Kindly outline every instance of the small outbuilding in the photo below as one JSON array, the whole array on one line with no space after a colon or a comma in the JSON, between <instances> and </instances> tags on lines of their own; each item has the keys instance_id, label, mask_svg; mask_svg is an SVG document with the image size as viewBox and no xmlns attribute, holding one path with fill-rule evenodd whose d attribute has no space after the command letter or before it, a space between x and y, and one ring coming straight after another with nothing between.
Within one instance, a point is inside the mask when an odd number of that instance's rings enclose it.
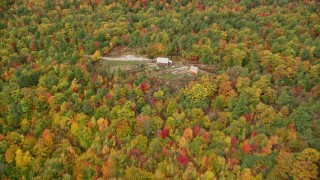
<instances>
[{"instance_id":1,"label":"small outbuilding","mask_svg":"<svg viewBox=\"0 0 320 180\"><path fill-rule=\"evenodd\" d=\"M156 60L158 66L167 66L167 67L171 65L172 65L172 61L168 58L158 57Z\"/></svg>"},{"instance_id":2,"label":"small outbuilding","mask_svg":"<svg viewBox=\"0 0 320 180\"><path fill-rule=\"evenodd\" d=\"M194 66L190 66L190 68L189 72L193 74L198 74L198 67Z\"/></svg>"}]
</instances>

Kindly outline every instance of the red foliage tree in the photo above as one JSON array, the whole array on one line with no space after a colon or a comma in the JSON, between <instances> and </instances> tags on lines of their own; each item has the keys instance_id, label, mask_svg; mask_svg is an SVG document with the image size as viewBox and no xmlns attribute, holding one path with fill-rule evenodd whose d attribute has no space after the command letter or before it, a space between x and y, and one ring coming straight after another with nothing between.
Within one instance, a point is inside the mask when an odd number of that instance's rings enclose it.
<instances>
[{"instance_id":1,"label":"red foliage tree","mask_svg":"<svg viewBox=\"0 0 320 180\"><path fill-rule=\"evenodd\" d=\"M140 86L141 91L144 92L146 91L146 83L141 83Z\"/></svg>"},{"instance_id":2,"label":"red foliage tree","mask_svg":"<svg viewBox=\"0 0 320 180\"><path fill-rule=\"evenodd\" d=\"M95 41L94 44L95 48L99 48L100 44L99 41Z\"/></svg>"},{"instance_id":3,"label":"red foliage tree","mask_svg":"<svg viewBox=\"0 0 320 180\"><path fill-rule=\"evenodd\" d=\"M188 151L184 148L181 149L181 154L182 156L186 156L187 152Z\"/></svg>"},{"instance_id":4,"label":"red foliage tree","mask_svg":"<svg viewBox=\"0 0 320 180\"><path fill-rule=\"evenodd\" d=\"M203 135L204 140L208 143L210 139L210 135L209 132L205 132Z\"/></svg>"},{"instance_id":5,"label":"red foliage tree","mask_svg":"<svg viewBox=\"0 0 320 180\"><path fill-rule=\"evenodd\" d=\"M248 123L252 122L253 118L253 114L244 114L244 116L246 120L247 123L248 121Z\"/></svg>"},{"instance_id":6,"label":"red foliage tree","mask_svg":"<svg viewBox=\"0 0 320 180\"><path fill-rule=\"evenodd\" d=\"M198 126L200 125L198 125L194 127L193 130L193 136L196 137L201 130L202 129Z\"/></svg>"},{"instance_id":7,"label":"red foliage tree","mask_svg":"<svg viewBox=\"0 0 320 180\"><path fill-rule=\"evenodd\" d=\"M169 154L169 150L164 146L162 148L162 152L164 155L168 155Z\"/></svg>"},{"instance_id":8,"label":"red foliage tree","mask_svg":"<svg viewBox=\"0 0 320 180\"><path fill-rule=\"evenodd\" d=\"M157 134L162 138L166 138L168 136L169 132L167 128L162 129L164 130L159 130L161 131Z\"/></svg>"},{"instance_id":9,"label":"red foliage tree","mask_svg":"<svg viewBox=\"0 0 320 180\"><path fill-rule=\"evenodd\" d=\"M108 93L109 94L105 95L106 100L107 99L109 99L113 96L112 95Z\"/></svg>"},{"instance_id":10,"label":"red foliage tree","mask_svg":"<svg viewBox=\"0 0 320 180\"><path fill-rule=\"evenodd\" d=\"M252 134L252 137L254 137L258 134L257 133L255 130Z\"/></svg>"},{"instance_id":11,"label":"red foliage tree","mask_svg":"<svg viewBox=\"0 0 320 180\"><path fill-rule=\"evenodd\" d=\"M231 145L234 146L238 143L236 142L238 142L236 137L233 137L231 141Z\"/></svg>"},{"instance_id":12,"label":"red foliage tree","mask_svg":"<svg viewBox=\"0 0 320 180\"><path fill-rule=\"evenodd\" d=\"M250 153L251 148L249 144L247 143L245 143L242 147L242 153L246 154Z\"/></svg>"},{"instance_id":13,"label":"red foliage tree","mask_svg":"<svg viewBox=\"0 0 320 180\"><path fill-rule=\"evenodd\" d=\"M170 146L172 147L174 144L174 140L171 140L169 143Z\"/></svg>"},{"instance_id":14,"label":"red foliage tree","mask_svg":"<svg viewBox=\"0 0 320 180\"><path fill-rule=\"evenodd\" d=\"M189 162L188 158L187 157L183 155L179 155L177 159L179 164L183 165L187 165Z\"/></svg>"},{"instance_id":15,"label":"red foliage tree","mask_svg":"<svg viewBox=\"0 0 320 180\"><path fill-rule=\"evenodd\" d=\"M130 150L129 155L130 156L136 158L138 158L141 154L140 150L135 148L134 148Z\"/></svg>"},{"instance_id":16,"label":"red foliage tree","mask_svg":"<svg viewBox=\"0 0 320 180\"><path fill-rule=\"evenodd\" d=\"M39 69L39 65L38 64L34 64L34 67L32 67L36 70Z\"/></svg>"},{"instance_id":17,"label":"red foliage tree","mask_svg":"<svg viewBox=\"0 0 320 180\"><path fill-rule=\"evenodd\" d=\"M12 65L13 67L13 68L17 69L18 68L18 64L15 62L14 61Z\"/></svg>"},{"instance_id":18,"label":"red foliage tree","mask_svg":"<svg viewBox=\"0 0 320 180\"><path fill-rule=\"evenodd\" d=\"M125 99L122 99L118 100L119 105L120 104L123 104L124 100Z\"/></svg>"},{"instance_id":19,"label":"red foliage tree","mask_svg":"<svg viewBox=\"0 0 320 180\"><path fill-rule=\"evenodd\" d=\"M92 80L95 84L98 80L98 78L97 74L94 74L92 78Z\"/></svg>"},{"instance_id":20,"label":"red foliage tree","mask_svg":"<svg viewBox=\"0 0 320 180\"><path fill-rule=\"evenodd\" d=\"M154 105L157 103L157 100L154 96L152 100L152 101Z\"/></svg>"}]
</instances>

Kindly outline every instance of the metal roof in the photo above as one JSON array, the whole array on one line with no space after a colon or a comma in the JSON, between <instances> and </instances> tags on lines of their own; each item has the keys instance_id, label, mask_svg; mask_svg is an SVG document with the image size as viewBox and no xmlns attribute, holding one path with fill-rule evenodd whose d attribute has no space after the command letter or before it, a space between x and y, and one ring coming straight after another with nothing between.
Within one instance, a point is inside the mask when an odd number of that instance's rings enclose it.
<instances>
[{"instance_id":1,"label":"metal roof","mask_svg":"<svg viewBox=\"0 0 320 180\"><path fill-rule=\"evenodd\" d=\"M170 62L169 58L165 58L159 57L156 59L157 63L164 63L168 64L169 62L172 63L172 61Z\"/></svg>"}]
</instances>

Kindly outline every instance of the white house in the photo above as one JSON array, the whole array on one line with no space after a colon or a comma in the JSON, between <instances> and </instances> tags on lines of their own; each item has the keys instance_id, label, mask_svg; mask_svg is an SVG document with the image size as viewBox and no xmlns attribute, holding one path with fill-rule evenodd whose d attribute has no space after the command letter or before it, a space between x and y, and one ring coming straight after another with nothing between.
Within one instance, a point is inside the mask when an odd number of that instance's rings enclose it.
<instances>
[{"instance_id":1,"label":"white house","mask_svg":"<svg viewBox=\"0 0 320 180\"><path fill-rule=\"evenodd\" d=\"M190 71L189 69L190 73L195 74L199 73L198 72L198 67L194 66L190 66Z\"/></svg>"},{"instance_id":2,"label":"white house","mask_svg":"<svg viewBox=\"0 0 320 180\"><path fill-rule=\"evenodd\" d=\"M172 61L170 60L169 59L169 58L158 57L156 60L158 66L167 66L172 65Z\"/></svg>"}]
</instances>

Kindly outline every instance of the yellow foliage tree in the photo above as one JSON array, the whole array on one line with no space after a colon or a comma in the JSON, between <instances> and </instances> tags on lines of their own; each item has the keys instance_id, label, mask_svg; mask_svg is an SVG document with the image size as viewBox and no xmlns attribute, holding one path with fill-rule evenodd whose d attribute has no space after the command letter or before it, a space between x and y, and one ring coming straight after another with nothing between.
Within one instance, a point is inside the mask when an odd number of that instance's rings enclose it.
<instances>
[{"instance_id":1,"label":"yellow foliage tree","mask_svg":"<svg viewBox=\"0 0 320 180\"><path fill-rule=\"evenodd\" d=\"M208 91L205 87L200 84L195 84L187 93L187 95L191 97L192 99L201 100L208 96Z\"/></svg>"},{"instance_id":2,"label":"yellow foliage tree","mask_svg":"<svg viewBox=\"0 0 320 180\"><path fill-rule=\"evenodd\" d=\"M98 127L99 131L101 131L105 129L106 127L107 129L108 124L108 120L103 118L99 118L97 122Z\"/></svg>"},{"instance_id":3,"label":"yellow foliage tree","mask_svg":"<svg viewBox=\"0 0 320 180\"><path fill-rule=\"evenodd\" d=\"M224 96L227 102L229 102L231 98L232 97L236 97L237 95L237 94L232 87L231 82L232 81L226 81L224 82L223 82L219 85L218 94Z\"/></svg>"},{"instance_id":4,"label":"yellow foliage tree","mask_svg":"<svg viewBox=\"0 0 320 180\"><path fill-rule=\"evenodd\" d=\"M193 137L193 132L191 128L187 128L187 130L186 128L183 134L183 138L184 137L188 139L192 139Z\"/></svg>"},{"instance_id":5,"label":"yellow foliage tree","mask_svg":"<svg viewBox=\"0 0 320 180\"><path fill-rule=\"evenodd\" d=\"M51 136L53 136L49 129L45 129L42 134L44 140L47 146L50 146L48 147L52 146L53 142L53 137Z\"/></svg>"},{"instance_id":6,"label":"yellow foliage tree","mask_svg":"<svg viewBox=\"0 0 320 180\"><path fill-rule=\"evenodd\" d=\"M245 88L250 86L251 80L247 77L238 77L237 80L236 86L237 90L239 93L243 91L244 88L245 90Z\"/></svg>"},{"instance_id":7,"label":"yellow foliage tree","mask_svg":"<svg viewBox=\"0 0 320 180\"><path fill-rule=\"evenodd\" d=\"M28 151L24 153L23 153L21 149L19 148L18 150L17 148L15 160L16 162L16 167L21 169L22 171L26 171L32 160L32 158L29 153L29 151Z\"/></svg>"},{"instance_id":8,"label":"yellow foliage tree","mask_svg":"<svg viewBox=\"0 0 320 180\"><path fill-rule=\"evenodd\" d=\"M200 80L202 85L207 89L208 93L209 96L213 96L213 93L217 91L217 85L210 80L210 76L209 75L206 75L202 76Z\"/></svg>"},{"instance_id":9,"label":"yellow foliage tree","mask_svg":"<svg viewBox=\"0 0 320 180\"><path fill-rule=\"evenodd\" d=\"M275 68L280 64L281 64L281 56L278 54L274 54L270 51L268 50L263 51L260 55L261 57L261 65L265 68L263 69L267 72L274 72Z\"/></svg>"},{"instance_id":10,"label":"yellow foliage tree","mask_svg":"<svg viewBox=\"0 0 320 180\"><path fill-rule=\"evenodd\" d=\"M263 103L259 103L256 108L255 112L256 118L260 123L265 124L272 123L274 120L276 116L276 113L273 107L265 104Z\"/></svg>"},{"instance_id":11,"label":"yellow foliage tree","mask_svg":"<svg viewBox=\"0 0 320 180\"><path fill-rule=\"evenodd\" d=\"M287 106L283 106L278 113L279 116L283 118L288 118L289 114L289 108Z\"/></svg>"},{"instance_id":12,"label":"yellow foliage tree","mask_svg":"<svg viewBox=\"0 0 320 180\"><path fill-rule=\"evenodd\" d=\"M306 149L304 149L300 154L299 153L295 162L294 161L292 172L294 179L303 179L307 180L312 179L317 179L318 173L318 169L316 163L318 162L320 155L320 154L317 150L309 148Z\"/></svg>"},{"instance_id":13,"label":"yellow foliage tree","mask_svg":"<svg viewBox=\"0 0 320 180\"><path fill-rule=\"evenodd\" d=\"M251 169L247 168L246 168L242 170L241 175L239 178L239 179L244 180L253 180L258 179L254 177L251 171Z\"/></svg>"},{"instance_id":14,"label":"yellow foliage tree","mask_svg":"<svg viewBox=\"0 0 320 180\"><path fill-rule=\"evenodd\" d=\"M25 132L27 132L30 128L30 123L27 119L23 119L20 123L21 129Z\"/></svg>"},{"instance_id":15,"label":"yellow foliage tree","mask_svg":"<svg viewBox=\"0 0 320 180\"><path fill-rule=\"evenodd\" d=\"M124 178L127 179L154 179L154 175L151 173L140 168L134 167L130 167L126 169L125 172Z\"/></svg>"},{"instance_id":16,"label":"yellow foliage tree","mask_svg":"<svg viewBox=\"0 0 320 180\"><path fill-rule=\"evenodd\" d=\"M147 53L149 58L156 58L156 57L164 55L165 51L165 46L161 43L155 43L157 44L152 44L147 47Z\"/></svg>"},{"instance_id":17,"label":"yellow foliage tree","mask_svg":"<svg viewBox=\"0 0 320 180\"><path fill-rule=\"evenodd\" d=\"M287 152L283 150L280 150L279 154L276 159L277 163L277 164L273 169L268 176L268 179L277 179L275 178L284 179L289 179L292 171L292 165L294 160L293 159L293 154Z\"/></svg>"},{"instance_id":18,"label":"yellow foliage tree","mask_svg":"<svg viewBox=\"0 0 320 180\"><path fill-rule=\"evenodd\" d=\"M96 51L95 52L92 56L92 58L94 62L98 61L101 56L100 50L99 52L98 50Z\"/></svg>"},{"instance_id":19,"label":"yellow foliage tree","mask_svg":"<svg viewBox=\"0 0 320 180\"><path fill-rule=\"evenodd\" d=\"M16 145L12 145L6 150L5 155L5 159L7 163L12 163L15 157L15 153L14 153L18 148L18 146Z\"/></svg>"}]
</instances>

